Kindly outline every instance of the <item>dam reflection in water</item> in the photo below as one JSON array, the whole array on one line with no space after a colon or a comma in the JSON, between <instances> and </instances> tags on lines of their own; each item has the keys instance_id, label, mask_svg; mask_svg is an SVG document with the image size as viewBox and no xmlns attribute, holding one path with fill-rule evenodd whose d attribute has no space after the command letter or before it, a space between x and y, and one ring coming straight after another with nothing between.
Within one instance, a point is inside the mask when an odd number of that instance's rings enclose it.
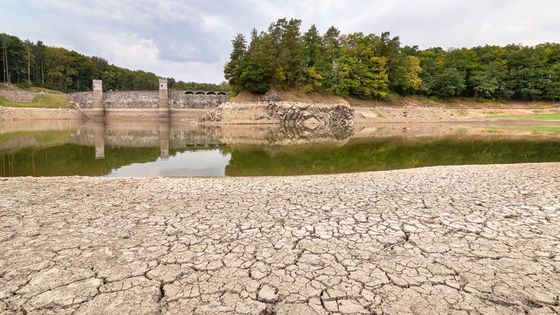
<instances>
[{"instance_id":1,"label":"dam reflection in water","mask_svg":"<svg viewBox=\"0 0 560 315\"><path fill-rule=\"evenodd\" d=\"M189 141L187 136L185 140L185 148L192 146L189 151L181 152L177 151L170 157L171 124L169 120L160 120L157 127L157 142L159 142L159 157L154 161L134 163L113 169L105 176L114 177L148 177L171 176L225 176L225 169L229 162L230 154L222 154L217 147L219 143L215 140L209 138L205 139L203 135L195 136ZM120 131L122 139L119 140L119 130L110 134L114 145L121 145L125 147L148 146L154 144L153 133L154 128L152 123L152 131L148 128L138 130L138 128L130 130L125 129ZM91 126L85 125L83 129L87 135L88 128L93 130L95 149L95 160L105 159L105 147L106 129L104 120L92 120Z\"/></svg>"},{"instance_id":2,"label":"dam reflection in water","mask_svg":"<svg viewBox=\"0 0 560 315\"><path fill-rule=\"evenodd\" d=\"M560 162L560 125L415 124L385 124L358 126L343 130L332 130L327 127L312 129L290 127L253 125L231 126L197 126L179 122L157 121L138 124L123 123L113 124L101 120L84 122L0 122L0 176L66 176L70 175L127 177L140 176L243 176L322 174L384 170L444 165L538 162Z\"/></svg>"}]
</instances>

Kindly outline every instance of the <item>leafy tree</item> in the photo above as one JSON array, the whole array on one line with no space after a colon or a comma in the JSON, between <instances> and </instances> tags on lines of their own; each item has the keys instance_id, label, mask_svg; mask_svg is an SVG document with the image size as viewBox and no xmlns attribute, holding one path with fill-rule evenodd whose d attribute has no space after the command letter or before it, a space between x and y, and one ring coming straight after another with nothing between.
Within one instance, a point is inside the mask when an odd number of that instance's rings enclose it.
<instances>
[{"instance_id":1,"label":"leafy tree","mask_svg":"<svg viewBox=\"0 0 560 315\"><path fill-rule=\"evenodd\" d=\"M234 40L232 41L233 47L232 53L230 55L230 61L225 65L224 72L226 80L228 80L235 93L241 92L242 87L241 78L243 71L246 51L247 49L245 37L241 34L237 34Z\"/></svg>"},{"instance_id":2,"label":"leafy tree","mask_svg":"<svg viewBox=\"0 0 560 315\"><path fill-rule=\"evenodd\" d=\"M306 83L304 86L304 91L308 93L316 91L318 91L322 88L322 84L323 78L314 66L310 67L308 67L305 71L304 78Z\"/></svg>"},{"instance_id":3,"label":"leafy tree","mask_svg":"<svg viewBox=\"0 0 560 315\"><path fill-rule=\"evenodd\" d=\"M395 58L392 66L392 70L389 74L390 89L402 95L413 94L420 90L422 83L420 76L422 69L420 65L420 59L415 56L400 55L398 58Z\"/></svg>"},{"instance_id":4,"label":"leafy tree","mask_svg":"<svg viewBox=\"0 0 560 315\"><path fill-rule=\"evenodd\" d=\"M388 92L388 76L386 67L387 59L384 57L380 57L375 54L375 37L371 36L365 36L359 32L343 37L344 44L336 63L339 65L338 74L338 81L336 85L336 90L338 94L346 96L350 95L362 98L383 98L387 96Z\"/></svg>"},{"instance_id":5,"label":"leafy tree","mask_svg":"<svg viewBox=\"0 0 560 315\"><path fill-rule=\"evenodd\" d=\"M263 94L267 92L271 87L272 72L270 68L263 67L263 65L253 61L249 61L245 64L245 68L241 76L241 80L245 89L251 92L259 94Z\"/></svg>"},{"instance_id":6,"label":"leafy tree","mask_svg":"<svg viewBox=\"0 0 560 315\"><path fill-rule=\"evenodd\" d=\"M554 101L560 100L560 63L555 63L548 71L547 76L547 80L544 87L545 91L545 98Z\"/></svg>"},{"instance_id":7,"label":"leafy tree","mask_svg":"<svg viewBox=\"0 0 560 315\"><path fill-rule=\"evenodd\" d=\"M315 25L312 25L309 30L305 33L303 37L304 49L304 63L306 67L313 67L320 62L322 46L322 39Z\"/></svg>"},{"instance_id":8,"label":"leafy tree","mask_svg":"<svg viewBox=\"0 0 560 315\"><path fill-rule=\"evenodd\" d=\"M459 70L450 66L449 68L445 68L442 72L437 75L433 83L432 90L433 94L439 97L444 98L448 98L454 96L458 96L465 90L466 86L464 77L463 73Z\"/></svg>"},{"instance_id":9,"label":"leafy tree","mask_svg":"<svg viewBox=\"0 0 560 315\"><path fill-rule=\"evenodd\" d=\"M229 81L239 89L263 93L274 87L283 89L300 88L306 92L323 91L339 95L363 98L385 98L390 91L401 95L420 94L445 98L459 96L480 99L496 99L555 100L560 99L560 44L550 43L529 47L516 45L500 46L484 46L444 50L437 47L420 51L417 46L401 46L399 37L394 37L387 31L380 35L359 33L343 34L332 26L322 36L313 24L304 34L300 35L301 20L279 19L263 32L253 31L250 44L240 63L240 57L243 45L235 45L225 72L227 79L234 78L232 64L241 65L239 82ZM238 37L234 41L240 42Z\"/></svg>"},{"instance_id":10,"label":"leafy tree","mask_svg":"<svg viewBox=\"0 0 560 315\"><path fill-rule=\"evenodd\" d=\"M318 71L324 81L325 90L332 92L336 90L337 82L337 65L336 61L338 57L341 44L340 41L340 31L332 25L325 33L322 38L322 44L321 57L317 66Z\"/></svg>"},{"instance_id":11,"label":"leafy tree","mask_svg":"<svg viewBox=\"0 0 560 315\"><path fill-rule=\"evenodd\" d=\"M132 71L112 65L102 58L85 56L74 51L70 51L66 49L46 46L40 40L35 43L28 41L22 41L18 37L0 33L0 55L2 59L0 65L1 81L15 83L23 87L27 87L32 85L56 89L67 92L72 91L85 91L90 90L92 80L99 78L104 81L103 87L107 90L144 89L157 89L158 77L152 73L141 71Z\"/></svg>"},{"instance_id":12,"label":"leafy tree","mask_svg":"<svg viewBox=\"0 0 560 315\"><path fill-rule=\"evenodd\" d=\"M475 98L480 99L498 99L507 100L513 95L513 91L507 86L508 71L503 63L496 61L484 66L484 69L477 71L473 74L470 80L474 93Z\"/></svg>"},{"instance_id":13,"label":"leafy tree","mask_svg":"<svg viewBox=\"0 0 560 315\"><path fill-rule=\"evenodd\" d=\"M432 49L430 50L422 51L419 55L421 71L420 74L421 83L420 87L420 91L426 95L433 95L432 90L435 83L435 79L438 72L439 71L438 60L440 60L441 50L439 49Z\"/></svg>"}]
</instances>

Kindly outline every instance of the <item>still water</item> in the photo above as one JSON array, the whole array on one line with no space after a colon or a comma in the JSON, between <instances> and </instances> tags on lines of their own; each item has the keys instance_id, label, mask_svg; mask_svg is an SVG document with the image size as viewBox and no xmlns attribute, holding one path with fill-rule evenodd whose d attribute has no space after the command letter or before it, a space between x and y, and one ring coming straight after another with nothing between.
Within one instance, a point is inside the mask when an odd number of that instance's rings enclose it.
<instances>
[{"instance_id":1,"label":"still water","mask_svg":"<svg viewBox=\"0 0 560 315\"><path fill-rule=\"evenodd\" d=\"M445 165L545 162L560 162L560 125L508 124L503 125L467 124L383 124L368 126L357 126L348 130L303 129L285 128L278 126L259 126L199 127L178 123L160 122L137 124L117 124L69 121L46 122L0 122L0 176L107 176L116 177L159 176L244 176L324 174L367 171L374 171Z\"/></svg>"}]
</instances>

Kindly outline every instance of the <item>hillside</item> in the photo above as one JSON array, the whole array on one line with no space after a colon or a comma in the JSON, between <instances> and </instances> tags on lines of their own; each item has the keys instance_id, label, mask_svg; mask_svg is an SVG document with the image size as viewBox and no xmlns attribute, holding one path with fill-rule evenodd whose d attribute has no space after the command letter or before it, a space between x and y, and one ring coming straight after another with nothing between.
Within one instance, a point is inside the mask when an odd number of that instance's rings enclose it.
<instances>
[{"instance_id":1,"label":"hillside","mask_svg":"<svg viewBox=\"0 0 560 315\"><path fill-rule=\"evenodd\" d=\"M398 36L393 37L388 31L381 34L365 34L360 32L343 34L335 26L331 27L322 35L314 25L302 33L300 20L282 18L273 23L264 31L253 31L248 42L243 34L238 34L232 41L233 45L230 60L225 67L224 72L234 92L250 92L263 94L271 90L300 89L307 92L318 92L366 100L390 100L398 96L416 95L446 99L458 97L481 100L550 101L560 100L560 43L545 43L534 46L515 45L495 46L489 45L469 48L445 49L438 47L420 50L417 46L402 46Z\"/></svg>"},{"instance_id":2,"label":"hillside","mask_svg":"<svg viewBox=\"0 0 560 315\"><path fill-rule=\"evenodd\" d=\"M2 61L0 65L0 82L17 84L23 87L38 87L66 92L91 90L92 79L102 79L104 90L153 90L158 89L158 76L154 73L138 70L134 71L111 64L106 60L100 57L83 55L75 51L71 51L63 48L46 46L42 41L33 42L0 32L0 56ZM184 82L178 81L173 78L168 78L168 88L187 89L222 90L227 86L208 83Z\"/></svg>"}]
</instances>

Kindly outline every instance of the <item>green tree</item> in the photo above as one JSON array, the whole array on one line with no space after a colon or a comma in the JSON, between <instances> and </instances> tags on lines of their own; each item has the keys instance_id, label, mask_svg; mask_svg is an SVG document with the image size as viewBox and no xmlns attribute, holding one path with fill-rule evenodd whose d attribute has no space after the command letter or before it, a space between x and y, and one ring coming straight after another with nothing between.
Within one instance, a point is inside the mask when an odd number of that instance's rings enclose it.
<instances>
[{"instance_id":1,"label":"green tree","mask_svg":"<svg viewBox=\"0 0 560 315\"><path fill-rule=\"evenodd\" d=\"M506 100L510 99L514 92L507 86L508 71L504 63L497 61L496 61L484 66L482 70L474 72L470 79L470 83L473 88L475 98L480 99L497 99Z\"/></svg>"},{"instance_id":2,"label":"green tree","mask_svg":"<svg viewBox=\"0 0 560 315\"><path fill-rule=\"evenodd\" d=\"M433 94L437 96L445 99L454 96L459 96L466 88L465 80L464 75L461 71L455 68L450 67L445 69L437 75L433 83L432 90Z\"/></svg>"},{"instance_id":3,"label":"green tree","mask_svg":"<svg viewBox=\"0 0 560 315\"><path fill-rule=\"evenodd\" d=\"M396 58L395 58L392 66L392 70L389 74L390 89L398 94L405 95L413 94L419 91L422 85L422 80L420 76L422 69L420 65L420 59L415 56L408 56L403 54Z\"/></svg>"},{"instance_id":4,"label":"green tree","mask_svg":"<svg viewBox=\"0 0 560 315\"><path fill-rule=\"evenodd\" d=\"M242 88L241 76L242 76L247 48L245 37L241 34L237 34L235 38L232 42L233 48L232 52L230 55L230 60L225 66L224 71L225 77L228 81L232 88L235 93L239 93Z\"/></svg>"},{"instance_id":5,"label":"green tree","mask_svg":"<svg viewBox=\"0 0 560 315\"><path fill-rule=\"evenodd\" d=\"M550 100L555 101L560 100L560 62L554 64L549 70L547 74L547 81L545 85L545 97Z\"/></svg>"},{"instance_id":6,"label":"green tree","mask_svg":"<svg viewBox=\"0 0 560 315\"><path fill-rule=\"evenodd\" d=\"M319 74L323 79L323 85L325 90L333 92L336 92L337 86L337 64L336 62L338 58L341 44L340 41L340 31L332 25L322 37L322 47L319 61L317 67Z\"/></svg>"},{"instance_id":7,"label":"green tree","mask_svg":"<svg viewBox=\"0 0 560 315\"><path fill-rule=\"evenodd\" d=\"M301 20L291 19L288 21L285 19L279 19L276 23L271 26L271 33L275 50L277 53L274 72L274 85L283 88L288 88L296 86L302 80L305 65L304 56L304 47L300 32Z\"/></svg>"},{"instance_id":8,"label":"green tree","mask_svg":"<svg viewBox=\"0 0 560 315\"><path fill-rule=\"evenodd\" d=\"M246 54L240 79L241 88L250 92L262 94L266 93L271 88L275 63L275 52L273 40L269 33L258 34L256 30L254 29L251 36L251 40Z\"/></svg>"},{"instance_id":9,"label":"green tree","mask_svg":"<svg viewBox=\"0 0 560 315\"><path fill-rule=\"evenodd\" d=\"M343 45L336 63L338 66L338 80L336 87L337 94L345 96L353 96L366 99L371 98L385 98L388 93L388 76L386 68L387 59L376 55L374 49L375 48L372 36L365 36L361 33L348 34L343 39Z\"/></svg>"},{"instance_id":10,"label":"green tree","mask_svg":"<svg viewBox=\"0 0 560 315\"><path fill-rule=\"evenodd\" d=\"M315 25L312 25L308 31L303 35L304 51L304 63L306 67L313 67L318 64L321 57L322 39Z\"/></svg>"}]
</instances>

